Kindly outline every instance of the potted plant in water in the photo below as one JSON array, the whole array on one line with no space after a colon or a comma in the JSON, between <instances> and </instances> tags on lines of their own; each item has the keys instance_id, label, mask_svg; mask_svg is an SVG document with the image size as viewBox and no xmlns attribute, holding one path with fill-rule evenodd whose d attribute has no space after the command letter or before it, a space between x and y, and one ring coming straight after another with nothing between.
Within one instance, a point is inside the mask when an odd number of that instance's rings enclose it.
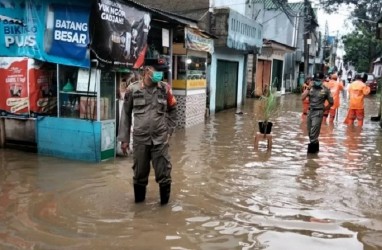
<instances>
[{"instance_id":1,"label":"potted plant in water","mask_svg":"<svg viewBox=\"0 0 382 250\"><path fill-rule=\"evenodd\" d=\"M279 107L277 102L277 98L274 90L273 90L271 86L266 92L265 90L265 94L260 97L260 116L262 120L261 119L258 123L259 127L259 132L262 134L267 135L265 134L270 134L272 130L273 123L269 121L270 118L276 115L277 112Z\"/></svg>"}]
</instances>

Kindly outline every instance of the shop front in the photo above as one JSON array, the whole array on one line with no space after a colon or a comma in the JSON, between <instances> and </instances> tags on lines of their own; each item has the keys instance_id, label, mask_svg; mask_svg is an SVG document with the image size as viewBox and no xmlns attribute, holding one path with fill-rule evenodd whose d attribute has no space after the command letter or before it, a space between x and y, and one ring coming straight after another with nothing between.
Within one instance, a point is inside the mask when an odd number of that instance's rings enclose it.
<instances>
[{"instance_id":1,"label":"shop front","mask_svg":"<svg viewBox=\"0 0 382 250\"><path fill-rule=\"evenodd\" d=\"M155 10L133 2L101 0L80 2L76 1L51 0L41 3L20 0L0 6L1 23L0 28L0 139L1 147L13 142L34 144L39 154L93 162L114 158L116 154L116 138L119 109L117 103L128 83L132 74L139 79L139 68L144 65L160 64L168 74L167 78L171 81L172 77L170 68L172 51L172 27L194 25L195 22ZM163 32L160 45L155 40L158 31Z\"/></svg>"},{"instance_id":2,"label":"shop front","mask_svg":"<svg viewBox=\"0 0 382 250\"><path fill-rule=\"evenodd\" d=\"M255 21L229 8L215 8L213 12L212 23L213 34L219 39L215 39L215 49L211 59L211 81L209 90L211 94L209 102L211 113L218 112L227 109L238 107L244 103L247 88L246 83L248 54L251 54L259 50L262 46L262 25Z\"/></svg>"},{"instance_id":3,"label":"shop front","mask_svg":"<svg viewBox=\"0 0 382 250\"><path fill-rule=\"evenodd\" d=\"M33 2L22 0L9 1L5 0L0 6L0 59L0 131L1 137L0 146L12 145L27 146L39 151L38 144L39 138L38 125L41 118L58 117L59 113L59 82L60 74L58 70L59 65L70 65L76 68L90 68L90 57L88 52L89 34L88 30L89 12L92 1L71 1L55 0L40 2ZM63 138L56 136L53 142L57 144Z\"/></svg>"},{"instance_id":4,"label":"shop front","mask_svg":"<svg viewBox=\"0 0 382 250\"><path fill-rule=\"evenodd\" d=\"M208 93L207 82L207 62L209 57L209 53L213 53L213 41L211 37L195 29L185 28L184 31L184 43L174 43L173 48L173 90L178 102L178 127L185 128L205 122L205 117L207 105L207 97Z\"/></svg>"}]
</instances>

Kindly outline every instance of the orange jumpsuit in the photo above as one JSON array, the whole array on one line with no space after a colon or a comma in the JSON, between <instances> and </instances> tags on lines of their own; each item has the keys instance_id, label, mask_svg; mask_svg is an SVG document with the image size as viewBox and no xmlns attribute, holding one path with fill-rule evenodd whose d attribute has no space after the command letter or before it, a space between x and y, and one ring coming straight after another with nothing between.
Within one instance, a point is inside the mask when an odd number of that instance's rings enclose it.
<instances>
[{"instance_id":1,"label":"orange jumpsuit","mask_svg":"<svg viewBox=\"0 0 382 250\"><path fill-rule=\"evenodd\" d=\"M364 97L370 93L370 88L361 81L357 80L355 81L349 85L348 89L349 97L349 108L347 116L344 122L344 123L351 126L356 118L358 122L358 126L363 126L364 114Z\"/></svg>"},{"instance_id":2,"label":"orange jumpsuit","mask_svg":"<svg viewBox=\"0 0 382 250\"><path fill-rule=\"evenodd\" d=\"M325 123L326 123L327 118L329 115L329 110L324 110L324 112L322 122ZM329 88L328 86L329 80L325 79L323 81L323 85L328 88ZM325 101L324 105L325 107L329 104L328 101Z\"/></svg>"},{"instance_id":3,"label":"orange jumpsuit","mask_svg":"<svg viewBox=\"0 0 382 250\"><path fill-rule=\"evenodd\" d=\"M330 122L333 122L335 117L336 113L337 110L340 105L340 92L343 91L344 87L343 87L342 83L338 82L334 80L330 80L330 81L325 83L325 86L330 89L331 93L333 97L334 103L330 110L329 109Z\"/></svg>"}]
</instances>

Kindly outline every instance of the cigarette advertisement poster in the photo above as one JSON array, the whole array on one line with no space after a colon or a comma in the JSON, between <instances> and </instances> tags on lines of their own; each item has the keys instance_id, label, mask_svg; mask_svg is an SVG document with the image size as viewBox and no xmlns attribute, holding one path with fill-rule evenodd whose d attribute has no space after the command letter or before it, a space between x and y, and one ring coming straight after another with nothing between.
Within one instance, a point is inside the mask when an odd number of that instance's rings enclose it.
<instances>
[{"instance_id":1,"label":"cigarette advertisement poster","mask_svg":"<svg viewBox=\"0 0 382 250\"><path fill-rule=\"evenodd\" d=\"M28 85L28 58L0 58L0 116L29 116L29 108Z\"/></svg>"},{"instance_id":2,"label":"cigarette advertisement poster","mask_svg":"<svg viewBox=\"0 0 382 250\"><path fill-rule=\"evenodd\" d=\"M89 42L89 29L88 24L90 11L91 1L55 0L46 1L42 0L27 1L25 0L3 0L0 5L0 24L0 56L13 57L28 57L44 61L61 64L88 68L90 67Z\"/></svg>"},{"instance_id":3,"label":"cigarette advertisement poster","mask_svg":"<svg viewBox=\"0 0 382 250\"><path fill-rule=\"evenodd\" d=\"M150 27L151 18L149 13L127 5L121 1L97 0L93 6L91 15L90 23L95 26L98 32L91 32L91 49L95 56L101 61L106 64L130 66L136 68L140 67L143 63L147 47L147 38Z\"/></svg>"},{"instance_id":4,"label":"cigarette advertisement poster","mask_svg":"<svg viewBox=\"0 0 382 250\"><path fill-rule=\"evenodd\" d=\"M47 63L30 59L28 64L29 80L29 91L30 113L31 117L35 117L40 115L57 114L57 87L55 77L56 72L48 67Z\"/></svg>"}]
</instances>

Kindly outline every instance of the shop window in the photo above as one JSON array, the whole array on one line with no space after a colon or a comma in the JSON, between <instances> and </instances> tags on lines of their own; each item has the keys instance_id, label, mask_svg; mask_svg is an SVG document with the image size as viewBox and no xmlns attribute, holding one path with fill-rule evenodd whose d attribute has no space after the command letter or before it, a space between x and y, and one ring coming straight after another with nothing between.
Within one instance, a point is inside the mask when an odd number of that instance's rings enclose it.
<instances>
[{"instance_id":1,"label":"shop window","mask_svg":"<svg viewBox=\"0 0 382 250\"><path fill-rule=\"evenodd\" d=\"M58 66L59 84L58 88L59 92L59 117L66 117L93 120L104 120L115 119L115 98L116 94L115 87L115 73L111 71L102 71L94 68L91 70L68 66L60 65ZM100 88L100 92L98 94L98 88ZM98 118L98 111L100 116Z\"/></svg>"},{"instance_id":2,"label":"shop window","mask_svg":"<svg viewBox=\"0 0 382 250\"><path fill-rule=\"evenodd\" d=\"M101 72L100 81L100 108L101 120L115 119L115 105L112 104L115 102L115 97L116 93L115 88L116 83L115 78L116 80L116 76L115 72L109 71L103 71Z\"/></svg>"},{"instance_id":3,"label":"shop window","mask_svg":"<svg viewBox=\"0 0 382 250\"><path fill-rule=\"evenodd\" d=\"M169 49L168 47L164 47L162 43L163 39L162 34L163 26L157 24L157 23L153 22L148 36L147 41L148 47L145 60L145 65L152 65L154 66L159 70L167 72L170 65Z\"/></svg>"},{"instance_id":4,"label":"shop window","mask_svg":"<svg viewBox=\"0 0 382 250\"><path fill-rule=\"evenodd\" d=\"M190 80L202 79L206 79L206 58L197 57L191 56L190 55L187 59L187 64L188 74L187 78Z\"/></svg>"},{"instance_id":5,"label":"shop window","mask_svg":"<svg viewBox=\"0 0 382 250\"><path fill-rule=\"evenodd\" d=\"M187 59L186 55L178 55L174 58L176 58L177 71L175 72L177 73L176 80L186 80L187 78L186 57ZM174 65L175 67L175 64Z\"/></svg>"}]
</instances>

